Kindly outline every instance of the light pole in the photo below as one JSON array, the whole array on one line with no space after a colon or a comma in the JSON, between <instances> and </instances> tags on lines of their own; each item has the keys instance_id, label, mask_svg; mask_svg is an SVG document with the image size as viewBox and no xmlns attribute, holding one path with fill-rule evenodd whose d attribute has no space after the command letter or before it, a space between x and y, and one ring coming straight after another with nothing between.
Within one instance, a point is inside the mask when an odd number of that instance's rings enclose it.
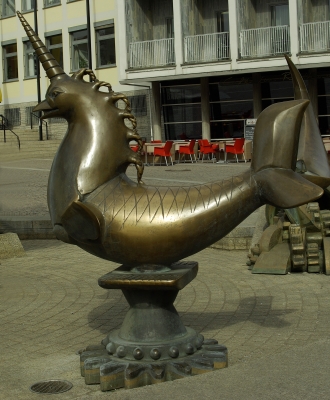
<instances>
[{"instance_id":1,"label":"light pole","mask_svg":"<svg viewBox=\"0 0 330 400\"><path fill-rule=\"evenodd\" d=\"M38 105L41 101L41 97L40 80L40 66L39 61L38 59L36 65L37 83L37 87ZM34 29L37 36L38 34L38 28L37 9L37 0L34 0ZM42 141L43 139L42 125L41 116L41 111L38 112L38 116L39 140Z\"/></svg>"},{"instance_id":2,"label":"light pole","mask_svg":"<svg viewBox=\"0 0 330 400\"><path fill-rule=\"evenodd\" d=\"M88 65L89 69L92 69L92 60L91 45L91 41L90 16L90 7L89 0L86 0L86 9L87 27L87 42L88 60ZM91 77L90 78L91 80Z\"/></svg>"}]
</instances>

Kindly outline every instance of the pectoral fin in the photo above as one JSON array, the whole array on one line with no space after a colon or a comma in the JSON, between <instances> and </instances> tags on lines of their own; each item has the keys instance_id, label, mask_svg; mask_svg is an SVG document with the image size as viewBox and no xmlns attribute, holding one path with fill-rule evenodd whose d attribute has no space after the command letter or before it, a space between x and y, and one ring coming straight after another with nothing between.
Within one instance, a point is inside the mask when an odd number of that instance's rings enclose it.
<instances>
[{"instance_id":1,"label":"pectoral fin","mask_svg":"<svg viewBox=\"0 0 330 400\"><path fill-rule=\"evenodd\" d=\"M103 216L99 210L92 205L87 203L83 203L78 201L79 202L73 202L66 210L61 219L62 224L65 229L69 235L74 239L79 242L84 242L95 241L100 238L101 234L101 228L103 225Z\"/></svg>"}]
</instances>

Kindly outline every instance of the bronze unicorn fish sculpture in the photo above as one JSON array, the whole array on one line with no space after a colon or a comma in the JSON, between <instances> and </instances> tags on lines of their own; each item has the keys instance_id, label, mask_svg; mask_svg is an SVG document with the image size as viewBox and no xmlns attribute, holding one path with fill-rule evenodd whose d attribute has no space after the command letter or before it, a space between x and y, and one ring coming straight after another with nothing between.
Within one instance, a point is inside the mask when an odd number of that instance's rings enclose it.
<instances>
[{"instance_id":1,"label":"bronze unicorn fish sculpture","mask_svg":"<svg viewBox=\"0 0 330 400\"><path fill-rule=\"evenodd\" d=\"M223 237L255 210L266 203L283 208L291 208L319 198L330 182L328 177L319 177L316 185L295 172L301 124L309 100L295 100L276 104L266 109L258 118L254 139L253 159L249 170L228 180L221 180L202 185L185 187L162 187L148 186L141 183L143 165L140 154L132 151L129 146L130 140L137 140L142 148L141 139L136 131L136 123L125 95L114 93L108 83L98 81L91 70L81 69L70 77L65 73L20 13L17 13L41 63L50 81L45 100L36 107L34 111L45 111L43 118L64 117L68 123L68 130L55 156L50 173L48 188L48 203L52 222L57 239L74 244L97 256L133 267L142 264L156 264L167 265L198 252ZM137 183L129 179L125 172L132 162L137 168ZM117 108L116 103L121 99L127 104L124 110ZM131 120L131 129L125 123L125 119ZM90 82L83 80L86 75L90 77ZM108 91L99 90L103 85Z\"/></svg>"}]
</instances>

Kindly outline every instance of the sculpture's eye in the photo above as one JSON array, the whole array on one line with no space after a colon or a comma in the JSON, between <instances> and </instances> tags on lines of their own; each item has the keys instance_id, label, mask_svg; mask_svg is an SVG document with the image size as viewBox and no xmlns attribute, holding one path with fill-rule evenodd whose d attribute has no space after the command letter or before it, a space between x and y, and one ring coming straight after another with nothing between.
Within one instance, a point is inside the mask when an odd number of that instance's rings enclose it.
<instances>
[{"instance_id":1,"label":"sculpture's eye","mask_svg":"<svg viewBox=\"0 0 330 400\"><path fill-rule=\"evenodd\" d=\"M50 96L51 97L54 99L62 92L58 91L56 91L56 90L52 92Z\"/></svg>"}]
</instances>

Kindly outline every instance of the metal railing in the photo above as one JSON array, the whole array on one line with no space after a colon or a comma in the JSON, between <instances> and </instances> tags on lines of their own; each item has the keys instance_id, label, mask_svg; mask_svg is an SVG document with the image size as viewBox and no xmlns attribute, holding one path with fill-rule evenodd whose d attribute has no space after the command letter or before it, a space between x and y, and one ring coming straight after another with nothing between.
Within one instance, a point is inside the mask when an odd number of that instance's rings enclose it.
<instances>
[{"instance_id":1,"label":"metal railing","mask_svg":"<svg viewBox=\"0 0 330 400\"><path fill-rule=\"evenodd\" d=\"M307 23L300 25L300 48L301 52L316 52L329 51L330 47L330 21L325 21L323 22Z\"/></svg>"},{"instance_id":2,"label":"metal railing","mask_svg":"<svg viewBox=\"0 0 330 400\"><path fill-rule=\"evenodd\" d=\"M257 57L272 56L290 52L290 39L289 26L276 26L272 27L242 30L240 33L240 45L241 57Z\"/></svg>"},{"instance_id":3,"label":"metal railing","mask_svg":"<svg viewBox=\"0 0 330 400\"><path fill-rule=\"evenodd\" d=\"M6 131L10 131L13 135L14 134L18 142L18 146L20 150L20 141L19 137L15 132L11 130L11 125L8 120L4 115L0 114L0 130L3 130L4 134L4 141L6 144Z\"/></svg>"},{"instance_id":4,"label":"metal railing","mask_svg":"<svg viewBox=\"0 0 330 400\"><path fill-rule=\"evenodd\" d=\"M143 68L163 66L171 65L175 64L174 42L174 38L170 38L168 39L164 39L138 42L130 43L129 49L130 59L130 68Z\"/></svg>"},{"instance_id":5,"label":"metal railing","mask_svg":"<svg viewBox=\"0 0 330 400\"><path fill-rule=\"evenodd\" d=\"M200 62L210 62L217 61L229 58L229 32L222 32L224 33L203 34L205 35L186 36L184 39L184 46L185 62L189 63Z\"/></svg>"},{"instance_id":6,"label":"metal railing","mask_svg":"<svg viewBox=\"0 0 330 400\"><path fill-rule=\"evenodd\" d=\"M46 128L46 140L50 139L49 138L48 131L48 125L47 121L45 121L39 118L39 116L32 112L31 111L30 126L32 130L33 128L33 118L37 120L38 127L40 123L44 124Z\"/></svg>"}]
</instances>

